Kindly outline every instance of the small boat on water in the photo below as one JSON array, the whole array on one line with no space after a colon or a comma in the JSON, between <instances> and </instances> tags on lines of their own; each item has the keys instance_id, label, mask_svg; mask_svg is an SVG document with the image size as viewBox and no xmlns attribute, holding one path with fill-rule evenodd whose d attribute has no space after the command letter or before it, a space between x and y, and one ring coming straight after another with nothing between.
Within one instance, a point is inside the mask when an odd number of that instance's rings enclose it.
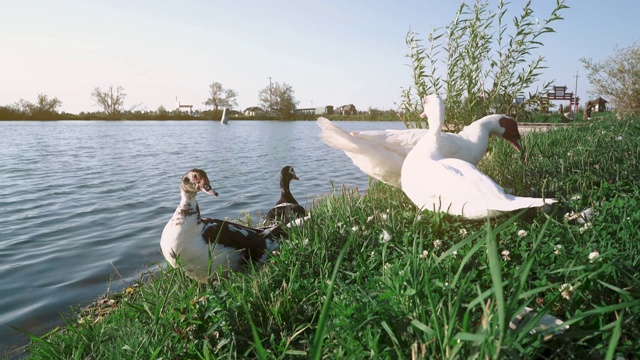
<instances>
[{"instance_id":1,"label":"small boat on water","mask_svg":"<svg viewBox=\"0 0 640 360\"><path fill-rule=\"evenodd\" d=\"M227 113L227 107L223 108L223 111L221 119L221 124L226 124L228 123L229 115Z\"/></svg>"}]
</instances>

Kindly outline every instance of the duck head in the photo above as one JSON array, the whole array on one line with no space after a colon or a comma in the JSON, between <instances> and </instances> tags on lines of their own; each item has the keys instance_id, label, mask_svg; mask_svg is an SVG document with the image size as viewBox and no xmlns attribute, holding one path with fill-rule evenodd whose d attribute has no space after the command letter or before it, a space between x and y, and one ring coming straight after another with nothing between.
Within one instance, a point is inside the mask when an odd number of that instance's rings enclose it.
<instances>
[{"instance_id":1,"label":"duck head","mask_svg":"<svg viewBox=\"0 0 640 360\"><path fill-rule=\"evenodd\" d=\"M195 195L199 190L209 195L218 196L218 194L211 186L210 181L205 171L198 169L191 169L183 176L181 184L181 190L186 193Z\"/></svg>"},{"instance_id":2,"label":"duck head","mask_svg":"<svg viewBox=\"0 0 640 360\"><path fill-rule=\"evenodd\" d=\"M519 132L517 122L512 118L504 115L500 115L499 123L500 127L504 130L501 136L506 140L510 142L518 151L523 151L521 146L520 141L521 136Z\"/></svg>"},{"instance_id":3,"label":"duck head","mask_svg":"<svg viewBox=\"0 0 640 360\"><path fill-rule=\"evenodd\" d=\"M280 176L281 180L282 180L288 183L292 180L299 180L299 179L296 174L294 168L290 166L286 166L282 168Z\"/></svg>"}]
</instances>

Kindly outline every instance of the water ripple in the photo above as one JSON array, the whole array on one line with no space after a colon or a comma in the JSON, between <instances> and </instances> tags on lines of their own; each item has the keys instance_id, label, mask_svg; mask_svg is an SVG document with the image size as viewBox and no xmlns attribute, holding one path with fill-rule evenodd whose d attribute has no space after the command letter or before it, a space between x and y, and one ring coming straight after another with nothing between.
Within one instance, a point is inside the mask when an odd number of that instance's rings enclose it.
<instances>
[{"instance_id":1,"label":"water ripple","mask_svg":"<svg viewBox=\"0 0 640 360\"><path fill-rule=\"evenodd\" d=\"M291 191L301 203L310 204L313 197L331 191L331 182L365 188L368 180L345 155L322 144L317 137L319 131L314 122L277 122L243 121L223 126L215 122L192 121L140 122L61 121L57 122L0 122L3 144L0 148L0 295L0 348L14 348L28 341L25 336L10 329L8 325L43 334L54 324L60 324L59 311L90 302L108 289L117 290L125 285L119 281L110 283L115 268L127 279L135 278L152 263L164 263L158 242L163 228L178 204L180 178L188 169L196 167L206 169L220 197L199 196L203 216L236 219L244 213L267 212L279 197L279 171L283 165L293 165L301 180L291 184ZM339 125L347 130L402 128L400 123L343 122Z\"/></svg>"}]
</instances>

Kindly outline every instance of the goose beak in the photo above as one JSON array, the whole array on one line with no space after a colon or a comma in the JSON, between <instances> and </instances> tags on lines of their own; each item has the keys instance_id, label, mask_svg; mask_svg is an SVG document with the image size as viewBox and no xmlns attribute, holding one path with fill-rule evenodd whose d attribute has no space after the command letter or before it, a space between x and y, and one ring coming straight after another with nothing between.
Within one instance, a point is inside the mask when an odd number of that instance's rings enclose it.
<instances>
[{"instance_id":1,"label":"goose beak","mask_svg":"<svg viewBox=\"0 0 640 360\"><path fill-rule=\"evenodd\" d=\"M510 141L513 146L519 151L522 152L522 148L520 143L519 140L514 140Z\"/></svg>"},{"instance_id":2,"label":"goose beak","mask_svg":"<svg viewBox=\"0 0 640 360\"><path fill-rule=\"evenodd\" d=\"M202 191L207 194L214 196L218 196L218 194L209 184L205 184L199 189Z\"/></svg>"}]
</instances>

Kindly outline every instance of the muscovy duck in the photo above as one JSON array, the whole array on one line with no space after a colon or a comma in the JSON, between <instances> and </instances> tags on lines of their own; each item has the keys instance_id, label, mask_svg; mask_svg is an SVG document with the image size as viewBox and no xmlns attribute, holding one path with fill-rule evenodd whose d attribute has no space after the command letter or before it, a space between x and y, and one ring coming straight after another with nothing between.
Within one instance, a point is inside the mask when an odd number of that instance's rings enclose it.
<instances>
[{"instance_id":1,"label":"muscovy duck","mask_svg":"<svg viewBox=\"0 0 640 360\"><path fill-rule=\"evenodd\" d=\"M201 218L200 211L196 198L198 191L215 196L219 195L211 186L210 181L205 171L198 169L191 169L184 175L180 186L181 200L172 217L164 228L161 239L162 252L166 260L174 267L181 265L187 275L201 282L205 282L225 275L230 271L238 270L248 263L256 263L265 259L274 251L279 249L278 239L285 235L284 230L279 226L260 228L253 228L224 220L208 218Z\"/></svg>"}]
</instances>

